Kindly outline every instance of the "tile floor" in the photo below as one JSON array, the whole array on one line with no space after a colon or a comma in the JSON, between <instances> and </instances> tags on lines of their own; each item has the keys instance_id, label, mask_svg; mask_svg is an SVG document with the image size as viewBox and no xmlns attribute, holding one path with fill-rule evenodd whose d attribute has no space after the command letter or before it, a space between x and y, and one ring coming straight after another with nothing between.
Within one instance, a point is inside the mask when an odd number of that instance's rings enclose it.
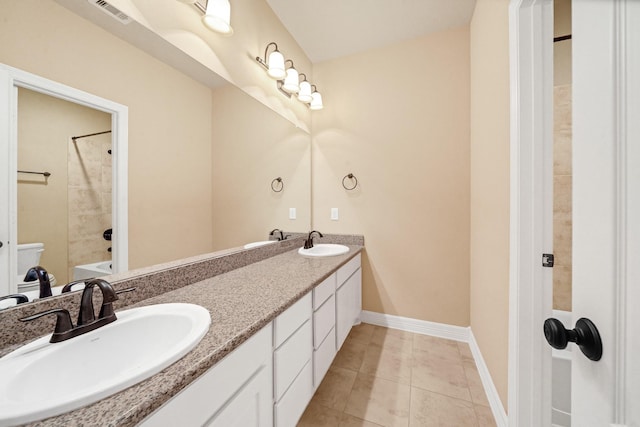
<instances>
[{"instance_id":1,"label":"tile floor","mask_svg":"<svg viewBox=\"0 0 640 427\"><path fill-rule=\"evenodd\" d=\"M442 426L460 427L473 426L481 427L496 426L468 345L464 343L396 330L363 323L353 328L331 367L299 422L298 427L317 427Z\"/></svg>"}]
</instances>

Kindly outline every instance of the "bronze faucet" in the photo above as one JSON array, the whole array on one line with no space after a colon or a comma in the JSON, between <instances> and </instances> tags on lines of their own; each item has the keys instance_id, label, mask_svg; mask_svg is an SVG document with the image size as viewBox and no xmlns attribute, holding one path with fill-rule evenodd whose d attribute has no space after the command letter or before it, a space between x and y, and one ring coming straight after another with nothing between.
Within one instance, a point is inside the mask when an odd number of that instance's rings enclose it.
<instances>
[{"instance_id":1,"label":"bronze faucet","mask_svg":"<svg viewBox=\"0 0 640 427\"><path fill-rule=\"evenodd\" d=\"M309 233L307 238L304 243L304 249L309 249L313 248L313 234L315 233L321 238L323 237L322 233L319 232L314 230Z\"/></svg>"},{"instance_id":2,"label":"bronze faucet","mask_svg":"<svg viewBox=\"0 0 640 427\"><path fill-rule=\"evenodd\" d=\"M82 295L77 325L74 327L68 310L59 308L50 310L19 319L21 321L30 321L51 314L55 314L57 318L55 329L50 341L52 343L60 342L83 334L99 328L116 320L116 316L113 309L112 303L118 299L117 293L109 283L102 279L94 279L87 282ZM96 320L93 304L93 289L96 285L101 290L103 297L102 305L97 319ZM134 289L127 289L120 292L128 291Z\"/></svg>"}]
</instances>

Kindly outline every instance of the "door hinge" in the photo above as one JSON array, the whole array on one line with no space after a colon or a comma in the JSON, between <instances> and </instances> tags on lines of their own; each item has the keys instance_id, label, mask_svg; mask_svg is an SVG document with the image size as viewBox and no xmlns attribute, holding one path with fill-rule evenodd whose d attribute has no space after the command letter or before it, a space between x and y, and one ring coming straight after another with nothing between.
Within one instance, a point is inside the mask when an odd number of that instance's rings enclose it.
<instances>
[{"instance_id":1,"label":"door hinge","mask_svg":"<svg viewBox=\"0 0 640 427\"><path fill-rule=\"evenodd\" d=\"M554 265L554 255L552 254L542 254L542 266L545 267L553 267Z\"/></svg>"}]
</instances>

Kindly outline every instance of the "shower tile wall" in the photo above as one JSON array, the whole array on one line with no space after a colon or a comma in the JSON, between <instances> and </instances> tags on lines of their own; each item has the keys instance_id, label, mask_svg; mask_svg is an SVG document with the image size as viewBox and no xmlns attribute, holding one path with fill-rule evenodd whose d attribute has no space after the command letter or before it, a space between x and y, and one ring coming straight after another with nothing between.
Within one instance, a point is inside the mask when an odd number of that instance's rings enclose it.
<instances>
[{"instance_id":1,"label":"shower tile wall","mask_svg":"<svg viewBox=\"0 0 640 427\"><path fill-rule=\"evenodd\" d=\"M553 241L555 260L553 271L553 309L571 311L572 305L571 293L572 289L572 163L572 128L571 105L572 97L571 84L554 86L554 179L553 226L554 232Z\"/></svg>"},{"instance_id":2,"label":"shower tile wall","mask_svg":"<svg viewBox=\"0 0 640 427\"><path fill-rule=\"evenodd\" d=\"M69 278L73 278L73 266L110 260L112 255L108 250L112 243L103 239L103 232L112 227L111 208L112 171L111 162L111 155L107 153L111 148L111 134L106 134L80 139L75 143L69 144L68 159L69 180L68 184L69 222L69 258L68 266ZM104 131L110 129L110 116L106 115L105 122L87 133Z\"/></svg>"},{"instance_id":3,"label":"shower tile wall","mask_svg":"<svg viewBox=\"0 0 640 427\"><path fill-rule=\"evenodd\" d=\"M554 42L554 158L553 173L554 177L553 226L553 244L555 259L553 270L553 309L571 311L572 305L572 126L572 40ZM571 0L554 0L554 37L566 36L571 34Z\"/></svg>"}]
</instances>

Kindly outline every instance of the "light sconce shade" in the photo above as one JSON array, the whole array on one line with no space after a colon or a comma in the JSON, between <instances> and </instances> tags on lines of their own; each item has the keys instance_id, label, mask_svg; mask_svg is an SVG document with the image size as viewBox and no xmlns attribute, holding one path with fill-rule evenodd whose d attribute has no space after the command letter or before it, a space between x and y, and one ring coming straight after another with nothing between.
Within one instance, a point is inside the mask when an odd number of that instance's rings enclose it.
<instances>
[{"instance_id":1,"label":"light sconce shade","mask_svg":"<svg viewBox=\"0 0 640 427\"><path fill-rule=\"evenodd\" d=\"M313 90L311 102L309 108L312 110L319 110L323 109L323 103L321 94L317 91L315 85L312 85Z\"/></svg>"},{"instance_id":2,"label":"light sconce shade","mask_svg":"<svg viewBox=\"0 0 640 427\"><path fill-rule=\"evenodd\" d=\"M300 89L298 93L298 99L300 102L307 103L311 102L312 98L311 91L311 84L307 81L306 76L304 73L300 73L300 76L304 76L304 80L300 82L299 87Z\"/></svg>"},{"instance_id":3,"label":"light sconce shade","mask_svg":"<svg viewBox=\"0 0 640 427\"><path fill-rule=\"evenodd\" d=\"M285 62L290 62L291 66L286 70L286 76L283 83L282 88L284 90L288 93L298 93L300 89L299 84L299 76L298 72L294 67L293 61L289 60Z\"/></svg>"},{"instance_id":4,"label":"light sconce shade","mask_svg":"<svg viewBox=\"0 0 640 427\"><path fill-rule=\"evenodd\" d=\"M205 14L202 18L203 24L210 29L221 34L229 36L233 34L233 30L230 24L230 5L229 0L208 0Z\"/></svg>"},{"instance_id":5,"label":"light sconce shade","mask_svg":"<svg viewBox=\"0 0 640 427\"><path fill-rule=\"evenodd\" d=\"M275 42L271 42L265 47L264 59L256 56L256 60L266 68L267 68L267 74L272 78L276 80L281 80L286 76L285 67L285 62L284 57L281 52L279 52L277 44ZM267 54L270 46L274 46L274 51L269 54L267 60Z\"/></svg>"}]
</instances>

